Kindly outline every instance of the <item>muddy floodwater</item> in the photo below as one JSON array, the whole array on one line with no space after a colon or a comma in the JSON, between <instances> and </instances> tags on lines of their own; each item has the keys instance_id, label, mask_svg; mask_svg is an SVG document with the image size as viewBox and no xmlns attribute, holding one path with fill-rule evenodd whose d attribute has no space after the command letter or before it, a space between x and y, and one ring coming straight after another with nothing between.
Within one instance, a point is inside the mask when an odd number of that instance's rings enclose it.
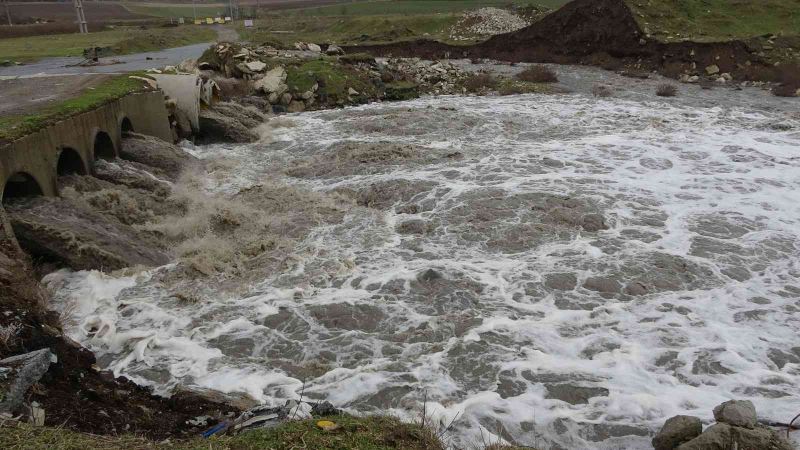
<instances>
[{"instance_id":1,"label":"muddy floodwater","mask_svg":"<svg viewBox=\"0 0 800 450\"><path fill-rule=\"evenodd\" d=\"M756 90L682 88L680 97L664 100L653 96L655 81L636 81L582 69L562 76L576 93L495 97L443 97L283 116L262 126L260 143L184 147L208 164L190 185L211 200L197 203L222 218L197 238L176 248L174 263L152 270L57 272L46 277L67 320L70 335L97 353L100 365L166 394L181 385L245 394L268 404L295 398L324 399L355 413L394 413L412 421L424 411L443 428L456 419L446 436L457 447L501 438L523 445L573 449L649 449L649 439L667 417L683 413L711 420L712 407L731 398L752 400L763 419L786 422L800 410L800 134L797 105ZM587 93L596 79L612 85L620 94L605 99ZM159 225L162 232L184 225L178 221Z\"/></svg>"}]
</instances>

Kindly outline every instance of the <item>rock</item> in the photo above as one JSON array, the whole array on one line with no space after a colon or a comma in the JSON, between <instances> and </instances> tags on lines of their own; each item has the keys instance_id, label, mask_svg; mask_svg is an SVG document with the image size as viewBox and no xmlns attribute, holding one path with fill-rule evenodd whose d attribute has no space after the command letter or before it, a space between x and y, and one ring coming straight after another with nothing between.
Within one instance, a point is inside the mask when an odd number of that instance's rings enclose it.
<instances>
[{"instance_id":1,"label":"rock","mask_svg":"<svg viewBox=\"0 0 800 450\"><path fill-rule=\"evenodd\" d=\"M301 94L300 94L299 98L303 100L308 100L314 97L314 92L310 91L307 91Z\"/></svg>"},{"instance_id":2,"label":"rock","mask_svg":"<svg viewBox=\"0 0 800 450\"><path fill-rule=\"evenodd\" d=\"M330 44L326 50L326 54L331 55L339 55L344 54L344 51L338 46L334 44Z\"/></svg>"},{"instance_id":3,"label":"rock","mask_svg":"<svg viewBox=\"0 0 800 450\"><path fill-rule=\"evenodd\" d=\"M648 290L646 285L640 282L637 281L630 283L626 286L625 291L628 295L638 296L647 294Z\"/></svg>"},{"instance_id":4,"label":"rock","mask_svg":"<svg viewBox=\"0 0 800 450\"><path fill-rule=\"evenodd\" d=\"M582 227L585 231L590 232L594 232L608 229L608 227L605 223L603 215L592 213L583 216L582 221Z\"/></svg>"},{"instance_id":5,"label":"rock","mask_svg":"<svg viewBox=\"0 0 800 450\"><path fill-rule=\"evenodd\" d=\"M732 81L733 79L732 75L729 73L722 73L721 76L721 78L725 79L728 82Z\"/></svg>"},{"instance_id":6,"label":"rock","mask_svg":"<svg viewBox=\"0 0 800 450\"><path fill-rule=\"evenodd\" d=\"M180 174L184 168L197 162L197 158L184 151L180 147L153 137L135 133L129 133L122 141L122 145L120 149L120 157L124 159L136 162L160 169L174 181Z\"/></svg>"},{"instance_id":7,"label":"rock","mask_svg":"<svg viewBox=\"0 0 800 450\"><path fill-rule=\"evenodd\" d=\"M413 99L419 97L419 86L413 83L399 82L387 84L384 98L387 100L399 101Z\"/></svg>"},{"instance_id":8,"label":"rock","mask_svg":"<svg viewBox=\"0 0 800 450\"><path fill-rule=\"evenodd\" d=\"M672 450L681 444L689 441L700 435L703 427L700 419L695 417L683 415L678 415L667 420L661 429L652 440L652 444L655 450Z\"/></svg>"},{"instance_id":9,"label":"rock","mask_svg":"<svg viewBox=\"0 0 800 450\"><path fill-rule=\"evenodd\" d=\"M301 42L296 42L294 45L295 48L300 51L304 51L308 50L308 44Z\"/></svg>"},{"instance_id":10,"label":"rock","mask_svg":"<svg viewBox=\"0 0 800 450\"><path fill-rule=\"evenodd\" d=\"M620 283L615 279L607 277L590 277L584 282L583 287L586 289L602 293L612 294L613 293L619 293L621 289Z\"/></svg>"},{"instance_id":11,"label":"rock","mask_svg":"<svg viewBox=\"0 0 800 450\"><path fill-rule=\"evenodd\" d=\"M31 403L30 413L31 411L30 418L30 422L35 426L44 426L45 422L45 410L35 401Z\"/></svg>"},{"instance_id":12,"label":"rock","mask_svg":"<svg viewBox=\"0 0 800 450\"><path fill-rule=\"evenodd\" d=\"M308 50L313 52L320 53L321 51L321 49L319 45L313 43L309 43L306 45Z\"/></svg>"},{"instance_id":13,"label":"rock","mask_svg":"<svg viewBox=\"0 0 800 450\"><path fill-rule=\"evenodd\" d=\"M301 101L296 100L292 100L289 104L287 108L288 113L293 113L302 112L305 110L305 106L303 102Z\"/></svg>"},{"instance_id":14,"label":"rock","mask_svg":"<svg viewBox=\"0 0 800 450\"><path fill-rule=\"evenodd\" d=\"M698 83L700 79L700 77L696 75L689 77L688 80L689 83Z\"/></svg>"},{"instance_id":15,"label":"rock","mask_svg":"<svg viewBox=\"0 0 800 450\"><path fill-rule=\"evenodd\" d=\"M292 94L287 92L288 93L285 93L281 96L280 103L285 106L287 106L291 103L292 99Z\"/></svg>"},{"instance_id":16,"label":"rock","mask_svg":"<svg viewBox=\"0 0 800 450\"><path fill-rule=\"evenodd\" d=\"M78 201L67 198L41 197L32 197L17 200L6 208L18 241L27 249L32 249L36 254L58 262L74 270L97 270L110 271L138 265L156 267L167 263L171 259L155 241L145 238L132 227L105 216L101 212L88 208ZM105 163L109 166L120 166L115 163ZM117 173L125 172L118 169Z\"/></svg>"},{"instance_id":17,"label":"rock","mask_svg":"<svg viewBox=\"0 0 800 450\"><path fill-rule=\"evenodd\" d=\"M677 447L677 450L730 450L734 449L741 450L792 450L793 446L786 441L780 434L768 428L760 426L752 429L731 426L725 423L717 423L708 428L699 436Z\"/></svg>"},{"instance_id":18,"label":"rock","mask_svg":"<svg viewBox=\"0 0 800 450\"><path fill-rule=\"evenodd\" d=\"M356 96L360 93L351 87L349 88L348 89L348 95L352 96Z\"/></svg>"},{"instance_id":19,"label":"rock","mask_svg":"<svg viewBox=\"0 0 800 450\"><path fill-rule=\"evenodd\" d=\"M552 273L545 275L544 282L545 287L555 290L560 290L564 291L573 290L577 284L577 278L575 274L569 273Z\"/></svg>"},{"instance_id":20,"label":"rock","mask_svg":"<svg viewBox=\"0 0 800 450\"><path fill-rule=\"evenodd\" d=\"M0 392L2 400L0 404L0 414L15 414L22 407L26 393L30 387L37 383L48 369L51 363L55 361L57 357L47 348L11 357L0 360L0 368L6 369L0 373L0 380L9 377L13 379L6 392ZM42 410L40 419L44 419L44 411Z\"/></svg>"},{"instance_id":21,"label":"rock","mask_svg":"<svg viewBox=\"0 0 800 450\"><path fill-rule=\"evenodd\" d=\"M196 73L198 69L197 60L189 58L191 59L186 59L181 62L177 67L178 71L184 73Z\"/></svg>"},{"instance_id":22,"label":"rock","mask_svg":"<svg viewBox=\"0 0 800 450\"><path fill-rule=\"evenodd\" d=\"M265 73L264 77L254 83L254 88L257 90L268 94L274 92L279 92L281 85L285 85L287 74L284 68L279 66Z\"/></svg>"},{"instance_id":23,"label":"rock","mask_svg":"<svg viewBox=\"0 0 800 450\"><path fill-rule=\"evenodd\" d=\"M725 78L721 77L720 77L715 80L716 82L721 84L725 84L727 81Z\"/></svg>"},{"instance_id":24,"label":"rock","mask_svg":"<svg viewBox=\"0 0 800 450\"><path fill-rule=\"evenodd\" d=\"M594 397L608 396L609 392L608 389L597 387L588 387L569 384L546 384L547 394L544 398L560 400L574 405L581 404L587 404L589 400Z\"/></svg>"},{"instance_id":25,"label":"rock","mask_svg":"<svg viewBox=\"0 0 800 450\"><path fill-rule=\"evenodd\" d=\"M740 427L753 428L757 425L757 416L755 408L752 402L748 400L741 401L737 400L731 400L721 404L714 408L713 413L716 421Z\"/></svg>"},{"instance_id":26,"label":"rock","mask_svg":"<svg viewBox=\"0 0 800 450\"><path fill-rule=\"evenodd\" d=\"M238 143L253 142L258 140L258 136L253 130L267 118L255 108L229 103L219 102L214 107L201 110L200 115L200 131L198 135L198 142L204 143L225 142L234 142Z\"/></svg>"},{"instance_id":27,"label":"rock","mask_svg":"<svg viewBox=\"0 0 800 450\"><path fill-rule=\"evenodd\" d=\"M312 416L319 417L328 416L332 416L341 414L341 410L334 407L331 403L327 401L323 401L312 405L311 412Z\"/></svg>"},{"instance_id":28,"label":"rock","mask_svg":"<svg viewBox=\"0 0 800 450\"><path fill-rule=\"evenodd\" d=\"M266 68L266 64L264 62L258 61L252 61L244 64L247 69L253 72L261 72Z\"/></svg>"},{"instance_id":29,"label":"rock","mask_svg":"<svg viewBox=\"0 0 800 450\"><path fill-rule=\"evenodd\" d=\"M269 103L271 104L275 104L279 102L281 95L276 92L274 92L269 94L267 98Z\"/></svg>"},{"instance_id":30,"label":"rock","mask_svg":"<svg viewBox=\"0 0 800 450\"><path fill-rule=\"evenodd\" d=\"M719 73L720 71L719 67L715 64L706 67L705 70L708 75L714 75Z\"/></svg>"}]
</instances>

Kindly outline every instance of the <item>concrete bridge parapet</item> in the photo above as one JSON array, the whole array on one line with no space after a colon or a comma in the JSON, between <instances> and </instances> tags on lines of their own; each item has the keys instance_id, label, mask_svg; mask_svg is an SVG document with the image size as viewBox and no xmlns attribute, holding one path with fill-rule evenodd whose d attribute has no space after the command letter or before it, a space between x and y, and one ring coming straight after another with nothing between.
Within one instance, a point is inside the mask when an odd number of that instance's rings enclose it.
<instances>
[{"instance_id":1,"label":"concrete bridge parapet","mask_svg":"<svg viewBox=\"0 0 800 450\"><path fill-rule=\"evenodd\" d=\"M0 196L4 201L9 197L42 194L48 196L58 196L57 179L59 175L73 173L90 174L95 160L99 158L112 159L118 156L123 132L132 131L157 137L167 141L172 141L172 133L162 91L155 91L129 95L90 111L70 117L6 145L0 148Z\"/></svg>"}]
</instances>

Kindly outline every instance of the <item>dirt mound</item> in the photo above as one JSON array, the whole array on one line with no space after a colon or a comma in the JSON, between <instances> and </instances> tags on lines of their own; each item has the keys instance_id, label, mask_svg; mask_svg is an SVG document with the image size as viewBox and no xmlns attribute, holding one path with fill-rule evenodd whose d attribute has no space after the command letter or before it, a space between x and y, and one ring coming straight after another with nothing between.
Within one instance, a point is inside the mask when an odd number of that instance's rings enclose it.
<instances>
[{"instance_id":1,"label":"dirt mound","mask_svg":"<svg viewBox=\"0 0 800 450\"><path fill-rule=\"evenodd\" d=\"M511 33L501 34L473 46L454 46L426 40L377 46L350 47L344 50L386 55L434 59L445 58L487 58L517 62L543 62L567 64L591 64L614 70L626 68L644 71L656 70L668 76L676 77L682 74L706 75L706 68L712 66L719 73L729 73L736 79L773 81L775 75L757 49L745 42L734 40L722 42L682 42L668 43L649 38L635 18L634 14L624 0L575 0L531 25Z\"/></svg>"}]
</instances>

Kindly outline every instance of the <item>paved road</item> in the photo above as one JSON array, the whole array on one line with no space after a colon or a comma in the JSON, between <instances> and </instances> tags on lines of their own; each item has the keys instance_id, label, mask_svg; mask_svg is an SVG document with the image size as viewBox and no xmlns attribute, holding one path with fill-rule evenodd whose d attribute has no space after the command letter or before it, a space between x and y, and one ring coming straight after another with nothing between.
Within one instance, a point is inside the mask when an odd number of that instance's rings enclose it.
<instances>
[{"instance_id":1,"label":"paved road","mask_svg":"<svg viewBox=\"0 0 800 450\"><path fill-rule=\"evenodd\" d=\"M80 74L64 76L46 76L0 80L0 116L4 116L28 114L56 103L65 99L78 96L83 92L98 85L107 79L110 75L98 74Z\"/></svg>"},{"instance_id":2,"label":"paved road","mask_svg":"<svg viewBox=\"0 0 800 450\"><path fill-rule=\"evenodd\" d=\"M57 74L120 73L143 70L151 68L177 64L188 58L197 58L209 47L210 43L203 43L187 46L167 49L159 51L103 58L99 61L104 65L86 67L76 66L85 59L81 57L67 57L45 58L34 63L19 66L5 67L0 67L0 77L15 77L42 74L52 75ZM117 60L119 63L110 64Z\"/></svg>"},{"instance_id":3,"label":"paved road","mask_svg":"<svg viewBox=\"0 0 800 450\"><path fill-rule=\"evenodd\" d=\"M161 67L168 65L175 65L188 58L198 58L212 43L202 43L157 51L104 58L99 59L102 65L85 67L76 65L84 61L83 57L61 57L45 58L33 63L19 66L5 67L0 67L0 77L23 77L35 75L76 74L105 73L123 73ZM239 37L235 30L226 26L215 26L219 41L238 41Z\"/></svg>"}]
</instances>

